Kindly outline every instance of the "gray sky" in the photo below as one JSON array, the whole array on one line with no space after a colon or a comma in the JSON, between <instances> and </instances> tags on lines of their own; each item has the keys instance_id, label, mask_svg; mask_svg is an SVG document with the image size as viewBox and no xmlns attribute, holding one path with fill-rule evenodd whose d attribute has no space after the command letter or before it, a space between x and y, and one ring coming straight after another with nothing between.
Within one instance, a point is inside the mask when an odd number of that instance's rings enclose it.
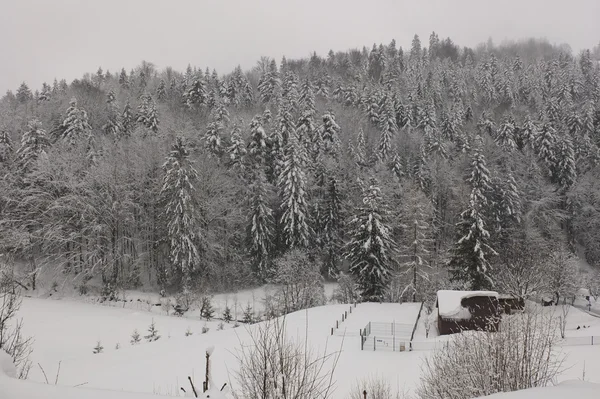
<instances>
[{"instance_id":1,"label":"gray sky","mask_svg":"<svg viewBox=\"0 0 600 399\"><path fill-rule=\"evenodd\" d=\"M25 80L34 91L45 81L51 83L55 77L69 81L101 67L116 72L123 66L128 71L143 60L153 62L160 68L171 65L178 70L184 70L188 63L202 67L216 68L222 74L239 64L245 69L252 67L261 55L279 58L285 54L289 59L308 55L312 50L324 56L329 49L342 50L383 42L387 44L393 38L405 48L409 47L413 34L418 33L425 44L434 29L441 38L449 35L457 45L474 46L492 37L497 44L505 39L517 39L525 37L546 37L552 42L570 44L574 51L592 47L600 41L600 0L414 0L410 1L394 0L317 0L93 0L0 0L0 96L8 89L14 90Z\"/></svg>"}]
</instances>

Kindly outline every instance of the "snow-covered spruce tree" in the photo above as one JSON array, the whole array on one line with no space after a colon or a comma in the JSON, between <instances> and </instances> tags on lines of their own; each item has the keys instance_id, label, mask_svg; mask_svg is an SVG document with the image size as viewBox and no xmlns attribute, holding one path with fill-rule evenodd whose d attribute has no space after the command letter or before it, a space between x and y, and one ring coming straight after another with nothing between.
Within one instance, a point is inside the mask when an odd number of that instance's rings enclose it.
<instances>
[{"instance_id":1,"label":"snow-covered spruce tree","mask_svg":"<svg viewBox=\"0 0 600 399\"><path fill-rule=\"evenodd\" d=\"M468 180L472 187L468 208L461 213L460 220L457 224L457 231L458 239L453 249L452 257L449 263L453 280L465 283L470 289L477 290L491 288L493 284L490 277L489 268L489 257L498 254L489 244L490 234L486 228L485 215L488 204L488 196L491 189L490 180L490 174L486 166L485 158L482 152L482 139L478 135L472 158L471 174Z\"/></svg>"},{"instance_id":2,"label":"snow-covered spruce tree","mask_svg":"<svg viewBox=\"0 0 600 399\"><path fill-rule=\"evenodd\" d=\"M152 342L157 341L161 337L153 319L152 320L152 321L148 328L148 334L143 337L148 341L146 342Z\"/></svg>"},{"instance_id":3,"label":"snow-covered spruce tree","mask_svg":"<svg viewBox=\"0 0 600 399\"><path fill-rule=\"evenodd\" d=\"M324 267L323 274L331 278L337 277L339 270L338 266L341 258L342 239L343 231L342 233L344 214L341 195L339 189L339 185L335 177L331 176L329 180L326 194L324 211L322 214L322 220L320 224L322 228L322 240L325 253Z\"/></svg>"},{"instance_id":4,"label":"snow-covered spruce tree","mask_svg":"<svg viewBox=\"0 0 600 399\"><path fill-rule=\"evenodd\" d=\"M356 277L363 301L381 301L391 275L392 263L392 256L396 249L396 245L391 236L387 221L388 210L381 195L381 191L376 182L372 181L369 187L364 189L363 205L356 209L357 213L351 219L348 227L350 239L345 248L345 258L350 261L350 272Z\"/></svg>"},{"instance_id":5,"label":"snow-covered spruce tree","mask_svg":"<svg viewBox=\"0 0 600 399\"><path fill-rule=\"evenodd\" d=\"M136 345L140 343L141 341L140 335L137 329L135 329L131 335L130 345Z\"/></svg>"},{"instance_id":6,"label":"snow-covered spruce tree","mask_svg":"<svg viewBox=\"0 0 600 399\"><path fill-rule=\"evenodd\" d=\"M274 235L274 224L273 213L269 206L269 202L266 179L262 170L258 169L255 172L254 180L251 185L249 194L250 200L249 206L248 229L248 239L250 243L250 251L254 272L261 279L265 279L270 276L270 262L272 255Z\"/></svg>"},{"instance_id":7,"label":"snow-covered spruce tree","mask_svg":"<svg viewBox=\"0 0 600 399\"><path fill-rule=\"evenodd\" d=\"M33 169L38 159L46 154L46 150L50 147L50 143L46 135L46 133L42 128L42 124L36 118L28 123L27 129L24 133L21 139L21 146L16 152L16 162L22 171L27 172Z\"/></svg>"},{"instance_id":8,"label":"snow-covered spruce tree","mask_svg":"<svg viewBox=\"0 0 600 399\"><path fill-rule=\"evenodd\" d=\"M155 133L157 132L160 121L158 117L158 112L156 108L156 104L150 95L142 95L140 104L138 107L138 113L136 118L136 122L141 124Z\"/></svg>"},{"instance_id":9,"label":"snow-covered spruce tree","mask_svg":"<svg viewBox=\"0 0 600 399\"><path fill-rule=\"evenodd\" d=\"M278 180L278 185L280 189L281 207L281 217L280 224L282 229L283 243L286 248L308 247L310 239L310 229L308 223L308 209L305 168L307 164L305 152L298 143L295 133L291 132L284 154L283 163L283 168Z\"/></svg>"},{"instance_id":10,"label":"snow-covered spruce tree","mask_svg":"<svg viewBox=\"0 0 600 399\"><path fill-rule=\"evenodd\" d=\"M319 129L321 139L323 144L324 144L325 152L333 157L337 157L339 153L341 144L340 143L339 133L341 129L339 125L335 122L335 116L332 111L327 111L322 118L323 123Z\"/></svg>"},{"instance_id":11,"label":"snow-covered spruce tree","mask_svg":"<svg viewBox=\"0 0 600 399\"><path fill-rule=\"evenodd\" d=\"M0 163L6 163L10 160L14 150L12 140L10 135L7 130L0 130Z\"/></svg>"},{"instance_id":12,"label":"snow-covered spruce tree","mask_svg":"<svg viewBox=\"0 0 600 399\"><path fill-rule=\"evenodd\" d=\"M123 136L129 136L133 130L135 122L135 118L129 101L127 101L121 114L121 124Z\"/></svg>"},{"instance_id":13,"label":"snow-covered spruce tree","mask_svg":"<svg viewBox=\"0 0 600 399\"><path fill-rule=\"evenodd\" d=\"M70 102L70 106L67 110L67 115L61 124L62 130L61 138L65 139L71 144L75 144L81 137L86 137L91 134L91 127L88 122L88 117L87 112L83 109L78 107L77 100L78 99L72 98Z\"/></svg>"},{"instance_id":14,"label":"snow-covered spruce tree","mask_svg":"<svg viewBox=\"0 0 600 399\"><path fill-rule=\"evenodd\" d=\"M230 144L227 150L229 157L229 162L228 166L233 169L238 171L243 172L245 168L245 159L247 151L246 146L243 139L241 135L241 129L239 125L235 124L232 129L231 133Z\"/></svg>"},{"instance_id":15,"label":"snow-covered spruce tree","mask_svg":"<svg viewBox=\"0 0 600 399\"><path fill-rule=\"evenodd\" d=\"M268 148L268 139L267 134L263 126L262 117L259 114L252 119L250 126L250 137L248 145L248 151L253 168L261 168L265 166Z\"/></svg>"},{"instance_id":16,"label":"snow-covered spruce tree","mask_svg":"<svg viewBox=\"0 0 600 399\"><path fill-rule=\"evenodd\" d=\"M191 85L184 95L186 105L191 109L200 107L206 103L207 97L207 93L204 81L200 76L196 76L191 84Z\"/></svg>"},{"instance_id":17,"label":"snow-covered spruce tree","mask_svg":"<svg viewBox=\"0 0 600 399\"><path fill-rule=\"evenodd\" d=\"M110 136L114 138L118 138L120 136L122 128L121 123L119 119L119 112L115 94L111 89L107 95L107 121L102 128L105 133Z\"/></svg>"},{"instance_id":18,"label":"snow-covered spruce tree","mask_svg":"<svg viewBox=\"0 0 600 399\"><path fill-rule=\"evenodd\" d=\"M391 151L391 142L397 130L395 112L390 98L386 95L381 107L381 112L378 121L378 127L380 131L380 137L377 158L383 162L387 160Z\"/></svg>"},{"instance_id":19,"label":"snow-covered spruce tree","mask_svg":"<svg viewBox=\"0 0 600 399\"><path fill-rule=\"evenodd\" d=\"M312 82L308 76L307 76L301 85L299 103L300 108L302 111L306 111L310 113L310 115L315 115L315 88Z\"/></svg>"},{"instance_id":20,"label":"snow-covered spruce tree","mask_svg":"<svg viewBox=\"0 0 600 399\"><path fill-rule=\"evenodd\" d=\"M164 204L164 218L168 230L167 234L169 245L169 257L173 268L180 274L184 293L189 291L191 287L191 274L199 267L201 260L199 229L197 221L197 211L194 196L194 182L198 179L198 175L189 156L186 144L182 137L177 137L163 166L164 174L163 183L160 194L162 200Z\"/></svg>"}]
</instances>

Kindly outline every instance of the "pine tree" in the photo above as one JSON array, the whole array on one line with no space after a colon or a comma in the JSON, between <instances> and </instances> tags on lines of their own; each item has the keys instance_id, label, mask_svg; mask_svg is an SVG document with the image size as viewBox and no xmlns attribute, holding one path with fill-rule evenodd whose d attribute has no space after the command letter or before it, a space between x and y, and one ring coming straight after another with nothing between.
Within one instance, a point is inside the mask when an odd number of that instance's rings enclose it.
<instances>
[{"instance_id":1,"label":"pine tree","mask_svg":"<svg viewBox=\"0 0 600 399\"><path fill-rule=\"evenodd\" d=\"M381 107L381 113L378 122L380 132L381 132L377 157L382 162L387 160L391 151L391 142L397 130L395 112L390 99L386 96Z\"/></svg>"},{"instance_id":2,"label":"pine tree","mask_svg":"<svg viewBox=\"0 0 600 399\"><path fill-rule=\"evenodd\" d=\"M150 95L141 95L141 101L138 107L138 113L136 118L136 122L141 124L155 133L157 132L160 121L158 117L158 114L155 103Z\"/></svg>"},{"instance_id":3,"label":"pine tree","mask_svg":"<svg viewBox=\"0 0 600 399\"><path fill-rule=\"evenodd\" d=\"M354 148L354 159L356 163L360 166L365 166L367 157L366 156L366 147L363 129L359 128L356 139L356 142Z\"/></svg>"},{"instance_id":4,"label":"pine tree","mask_svg":"<svg viewBox=\"0 0 600 399\"><path fill-rule=\"evenodd\" d=\"M23 81L22 83L19 87L16 92L16 97L17 101L23 104L33 99L33 96L31 91L27 84Z\"/></svg>"},{"instance_id":5,"label":"pine tree","mask_svg":"<svg viewBox=\"0 0 600 399\"><path fill-rule=\"evenodd\" d=\"M127 89L129 88L129 80L126 72L124 68L122 68L120 73L118 81L122 88Z\"/></svg>"},{"instance_id":6,"label":"pine tree","mask_svg":"<svg viewBox=\"0 0 600 399\"><path fill-rule=\"evenodd\" d=\"M247 151L246 146L243 139L241 135L241 129L237 124L233 126L231 134L230 145L227 150L229 155L229 167L241 171L245 170L245 159Z\"/></svg>"},{"instance_id":7,"label":"pine tree","mask_svg":"<svg viewBox=\"0 0 600 399\"><path fill-rule=\"evenodd\" d=\"M319 129L320 137L325 148L325 152L333 157L337 157L339 153L341 144L340 145L339 133L341 129L339 125L335 122L335 116L332 111L327 111L322 118L323 123Z\"/></svg>"},{"instance_id":8,"label":"pine tree","mask_svg":"<svg viewBox=\"0 0 600 399\"><path fill-rule=\"evenodd\" d=\"M41 92L39 96L39 100L42 101L50 101L51 97L51 87L47 84L45 82L42 84L42 88Z\"/></svg>"},{"instance_id":9,"label":"pine tree","mask_svg":"<svg viewBox=\"0 0 600 399\"><path fill-rule=\"evenodd\" d=\"M252 120L250 124L250 140L248 146L248 152L256 169L257 168L264 166L266 161L268 146L268 138L265 130L263 126L261 116L257 115Z\"/></svg>"},{"instance_id":10,"label":"pine tree","mask_svg":"<svg viewBox=\"0 0 600 399\"><path fill-rule=\"evenodd\" d=\"M93 349L93 353L96 354L102 353L104 348L99 340L96 345Z\"/></svg>"},{"instance_id":11,"label":"pine tree","mask_svg":"<svg viewBox=\"0 0 600 399\"><path fill-rule=\"evenodd\" d=\"M196 77L193 81L190 87L184 95L186 105L190 108L198 107L206 104L207 100L207 93L206 88L204 82L200 77Z\"/></svg>"},{"instance_id":12,"label":"pine tree","mask_svg":"<svg viewBox=\"0 0 600 399\"><path fill-rule=\"evenodd\" d=\"M156 92L156 97L158 101L163 101L165 100L167 95L166 88L166 83L164 79L161 79L157 87Z\"/></svg>"},{"instance_id":13,"label":"pine tree","mask_svg":"<svg viewBox=\"0 0 600 399\"><path fill-rule=\"evenodd\" d=\"M148 342L152 342L156 341L161 338L160 337L159 332L156 327L154 320L152 318L152 321L147 331L148 331L148 335L143 336Z\"/></svg>"},{"instance_id":14,"label":"pine tree","mask_svg":"<svg viewBox=\"0 0 600 399\"><path fill-rule=\"evenodd\" d=\"M307 112L311 115L314 115L315 111L315 98L314 91L315 93L315 88L309 77L307 76L303 83L301 87L300 93L299 104L300 108L303 112Z\"/></svg>"},{"instance_id":15,"label":"pine tree","mask_svg":"<svg viewBox=\"0 0 600 399\"><path fill-rule=\"evenodd\" d=\"M231 322L233 318L231 313L231 309L226 305L225 309L222 316L223 320L227 323L229 323Z\"/></svg>"},{"instance_id":16,"label":"pine tree","mask_svg":"<svg viewBox=\"0 0 600 399\"><path fill-rule=\"evenodd\" d=\"M468 207L460 214L460 220L457 224L457 231L458 239L453 249L453 253L449 265L454 280L463 282L468 285L471 290L478 290L491 288L493 284L490 274L490 267L489 258L498 253L489 245L490 234L486 228L485 215L491 205L487 202L491 190L490 177L481 148L483 140L478 135L472 159L470 176L467 180L472 188Z\"/></svg>"},{"instance_id":17,"label":"pine tree","mask_svg":"<svg viewBox=\"0 0 600 399\"><path fill-rule=\"evenodd\" d=\"M130 341L131 345L137 345L141 340L139 332L138 332L136 328L131 335L131 339Z\"/></svg>"},{"instance_id":18,"label":"pine tree","mask_svg":"<svg viewBox=\"0 0 600 399\"><path fill-rule=\"evenodd\" d=\"M222 140L222 132L224 129L223 123L216 121L212 121L207 127L207 129L203 139L205 143L204 145L207 151L218 159L224 154L225 150Z\"/></svg>"},{"instance_id":19,"label":"pine tree","mask_svg":"<svg viewBox=\"0 0 600 399\"><path fill-rule=\"evenodd\" d=\"M244 311L243 316L242 322L248 324L253 324L254 322L254 312L249 302L247 305L247 306Z\"/></svg>"},{"instance_id":20,"label":"pine tree","mask_svg":"<svg viewBox=\"0 0 600 399\"><path fill-rule=\"evenodd\" d=\"M10 159L14 150L12 140L8 131L4 130L0 130L0 163L7 163Z\"/></svg>"},{"instance_id":21,"label":"pine tree","mask_svg":"<svg viewBox=\"0 0 600 399\"><path fill-rule=\"evenodd\" d=\"M114 91L110 90L107 95L107 107L108 119L106 123L102 128L107 135L117 138L120 136L122 130L122 126L119 120L118 109L118 105L116 101L116 97Z\"/></svg>"},{"instance_id":22,"label":"pine tree","mask_svg":"<svg viewBox=\"0 0 600 399\"><path fill-rule=\"evenodd\" d=\"M288 143L285 149L283 163L283 167L278 184L280 191L282 213L280 223L282 227L283 242L287 248L308 247L310 235L310 229L308 225L308 209L306 185L306 180L304 169L307 164L305 153L298 144L295 134L293 132L288 139Z\"/></svg>"},{"instance_id":23,"label":"pine tree","mask_svg":"<svg viewBox=\"0 0 600 399\"><path fill-rule=\"evenodd\" d=\"M70 102L70 106L67 110L67 115L62 124L62 138L68 140L71 145L75 144L79 139L83 137L87 138L91 133L91 127L88 122L88 117L87 112L83 109L78 107L77 100L73 97Z\"/></svg>"},{"instance_id":24,"label":"pine tree","mask_svg":"<svg viewBox=\"0 0 600 399\"><path fill-rule=\"evenodd\" d=\"M123 110L121 114L121 123L122 131L124 136L129 136L133 130L134 122L134 116L129 101L127 101Z\"/></svg>"},{"instance_id":25,"label":"pine tree","mask_svg":"<svg viewBox=\"0 0 600 399\"><path fill-rule=\"evenodd\" d=\"M381 196L381 190L373 181L370 186L364 190L363 206L357 208L355 214L349 224L349 230L350 240L345 247L345 258L350 261L350 272L356 277L363 301L381 301L386 287L390 278L393 260L392 256L396 249L396 245L391 236L387 221L388 212Z\"/></svg>"},{"instance_id":26,"label":"pine tree","mask_svg":"<svg viewBox=\"0 0 600 399\"><path fill-rule=\"evenodd\" d=\"M509 117L504 120L499 129L497 134L494 138L494 141L500 146L509 152L516 149L515 132L516 128L514 119L511 117Z\"/></svg>"},{"instance_id":27,"label":"pine tree","mask_svg":"<svg viewBox=\"0 0 600 399\"><path fill-rule=\"evenodd\" d=\"M274 222L273 213L269 205L269 201L267 193L267 185L264 172L259 169L255 172L254 180L250 188L249 198L250 196L248 224L248 238L253 268L255 273L259 278L264 279L270 275L270 261L272 256L274 235Z\"/></svg>"},{"instance_id":28,"label":"pine tree","mask_svg":"<svg viewBox=\"0 0 600 399\"><path fill-rule=\"evenodd\" d=\"M21 139L21 146L16 152L16 163L23 171L28 172L34 168L37 160L46 155L46 151L50 146L50 142L47 137L45 130L42 129L42 124L36 118L28 123L27 129L24 133Z\"/></svg>"},{"instance_id":29,"label":"pine tree","mask_svg":"<svg viewBox=\"0 0 600 399\"><path fill-rule=\"evenodd\" d=\"M322 238L323 244L326 254L324 265L324 271L326 275L332 278L337 276L339 272L338 264L339 265L342 242L343 213L341 196L339 190L339 185L334 176L329 179L325 201L325 208L323 213L321 225L322 227Z\"/></svg>"},{"instance_id":30,"label":"pine tree","mask_svg":"<svg viewBox=\"0 0 600 399\"><path fill-rule=\"evenodd\" d=\"M191 284L191 273L199 267L201 260L199 229L196 206L194 198L194 182L198 179L198 175L189 156L187 147L182 137L178 137L163 165L164 175L162 188L160 194L164 204L164 216L168 230L167 234L170 250L169 254L172 266L181 274L184 293L190 292Z\"/></svg>"}]
</instances>

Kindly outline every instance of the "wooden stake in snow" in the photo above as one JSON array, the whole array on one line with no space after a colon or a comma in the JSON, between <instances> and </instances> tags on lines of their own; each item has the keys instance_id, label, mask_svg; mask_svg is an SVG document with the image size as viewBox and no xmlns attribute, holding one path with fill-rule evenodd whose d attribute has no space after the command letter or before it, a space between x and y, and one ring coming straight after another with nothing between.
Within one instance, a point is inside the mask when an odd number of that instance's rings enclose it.
<instances>
[{"instance_id":1,"label":"wooden stake in snow","mask_svg":"<svg viewBox=\"0 0 600 399\"><path fill-rule=\"evenodd\" d=\"M209 388L210 367L210 357L214 349L214 347L210 346L212 347L207 348L206 353L206 365L205 380L203 386L203 392L206 392Z\"/></svg>"}]
</instances>

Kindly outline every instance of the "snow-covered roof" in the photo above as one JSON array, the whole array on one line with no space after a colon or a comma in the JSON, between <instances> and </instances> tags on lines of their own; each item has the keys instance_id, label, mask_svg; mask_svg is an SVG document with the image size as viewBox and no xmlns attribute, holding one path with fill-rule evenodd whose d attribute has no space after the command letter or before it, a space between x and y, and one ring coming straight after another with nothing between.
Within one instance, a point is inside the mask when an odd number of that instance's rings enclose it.
<instances>
[{"instance_id":1,"label":"snow-covered roof","mask_svg":"<svg viewBox=\"0 0 600 399\"><path fill-rule=\"evenodd\" d=\"M468 298L485 296L498 298L498 293L493 291L469 291L447 290L439 290L437 294L438 311L440 316L445 318L460 319L460 320L469 319L471 315L468 309L464 308L461 304L463 299Z\"/></svg>"}]
</instances>

